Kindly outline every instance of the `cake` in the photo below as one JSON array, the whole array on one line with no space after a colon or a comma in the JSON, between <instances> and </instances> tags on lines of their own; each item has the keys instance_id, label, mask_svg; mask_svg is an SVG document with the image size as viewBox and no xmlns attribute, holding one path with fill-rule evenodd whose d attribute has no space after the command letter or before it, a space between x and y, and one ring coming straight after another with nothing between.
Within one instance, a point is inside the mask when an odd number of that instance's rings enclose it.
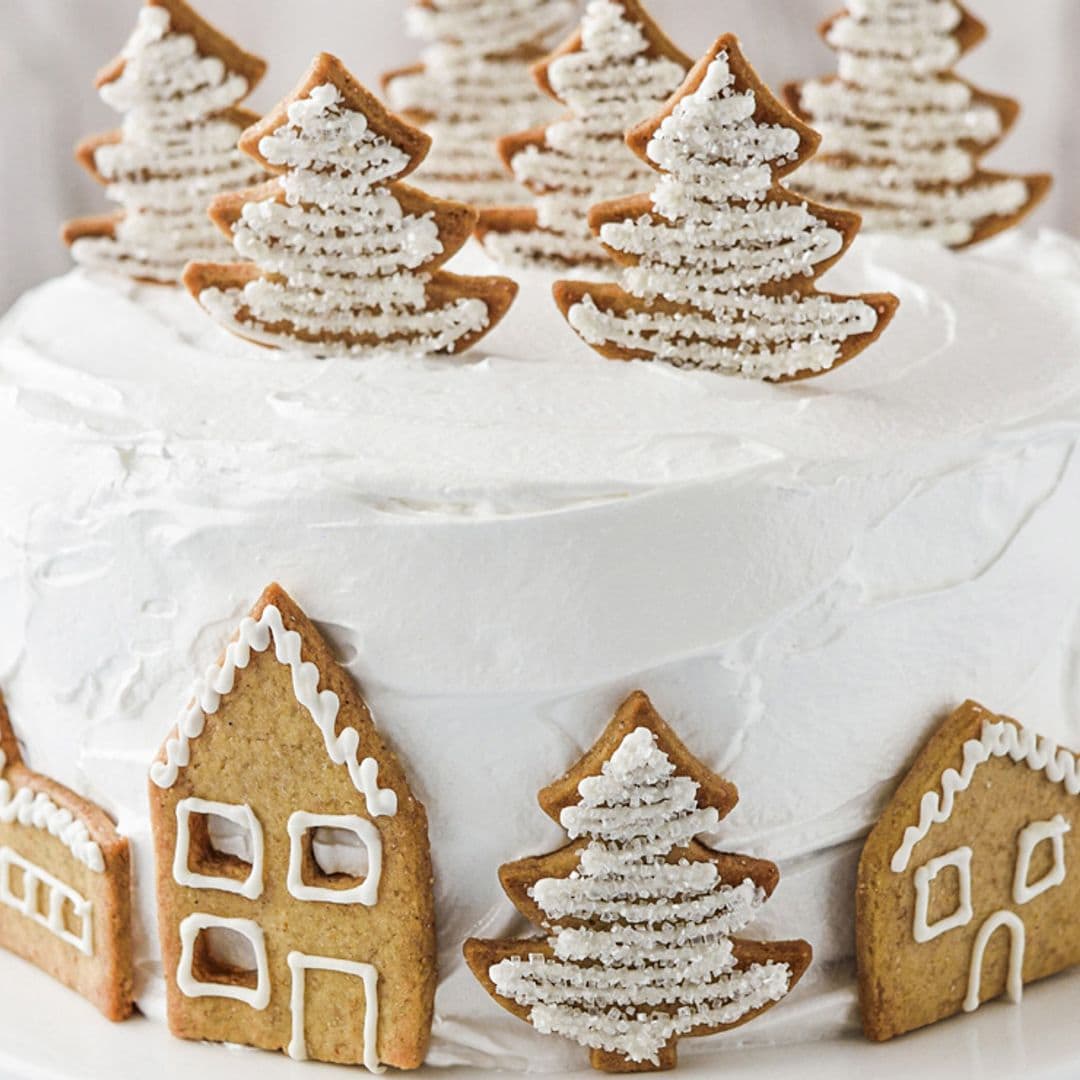
<instances>
[{"instance_id":1,"label":"cake","mask_svg":"<svg viewBox=\"0 0 1080 1080\"><path fill-rule=\"evenodd\" d=\"M1080 247L1058 234L1010 234L962 257L903 239L861 237L834 275L836 287L888 288L902 299L893 327L870 353L820 382L776 387L654 365L601 363L563 324L540 275L523 279L522 297L484 349L456 360L322 361L250 347L216 327L187 295L76 270L25 295L0 328L0 434L7 459L35 464L3 471L4 527L0 549L0 670L12 715L37 718L22 730L28 761L104 805L134 844L136 879L150 880L146 768L199 673L271 578L281 580L318 620L405 762L430 816L440 921L440 979L430 1064L556 1070L580 1063L577 1046L541 1036L493 1007L462 961L460 943L473 932L496 936L516 923L493 872L502 861L562 842L532 795L579 756L628 692L641 686L703 759L737 784L744 801L722 825L721 846L778 860L784 879L761 916L761 936L799 934L814 944L816 962L783 1006L719 1043L814 1039L855 1026L852 895L860 842L898 776L939 718L972 693L1038 723L1045 735L1080 742L1074 699L1080 569L1073 540L1080 503ZM138 1005L151 1016L163 1015L151 889L139 888ZM716 1043L694 1040L685 1058L720 1052Z\"/></svg>"},{"instance_id":2,"label":"cake","mask_svg":"<svg viewBox=\"0 0 1080 1080\"><path fill-rule=\"evenodd\" d=\"M973 696L1024 718L1041 737L1080 746L1077 693L1080 479L1080 244L1054 231L1012 231L959 256L924 237L856 234L849 214L842 235L803 275L842 296L878 296L886 332L854 363L827 369L820 380L779 384L664 363L603 361L562 319L545 269L515 271L517 299L471 351L449 357L351 348L335 356L262 348L215 323L192 295L83 266L27 292L0 322L0 446L11 465L0 474L0 684L29 766L104 810L131 847L134 894L134 1000L144 1015L163 1022L173 965L163 965L154 892L155 833L192 801L170 791L191 744L168 734L179 716L213 714L235 675L273 645L338 765L382 767L408 799L417 835L427 807L438 931L437 988L427 1065L558 1073L582 1066L581 1045L543 1036L495 1007L461 953L466 939L510 939L526 930L500 889L499 866L559 847L567 837L535 804L538 790L574 802L564 772L588 757L620 703L637 702L665 746L692 747L697 772L724 795L705 842L753 862L753 938L804 947L778 1007L733 1035L686 1041L683 1057L708 1062L734 1046L796 1044L850 1033L859 1023L855 965L855 881L864 840L918 752L947 715ZM629 791L637 753L663 785L669 758L641 727L607 754ZM386 744L364 763L335 726L339 700ZM455 257L455 270L491 278L504 270L473 240ZM397 795L366 773L368 817L396 814ZM326 667L313 666L279 611L325 641ZM363 1061L376 1068L377 1011L367 998ZM190 885L190 867L161 863L158 883ZM225 232L250 211L244 193L226 199ZM342 140L329 186L356 179ZM411 1038L415 1064L425 1056L427 1016ZM288 956L293 974L332 968ZM356 961L367 994L380 973ZM725 60L738 44L721 38L711 57ZM265 992L232 987L235 1000L263 1000ZM410 877L426 880L426 841ZM220 670L206 666L233 639ZM341 691L322 713L326 684Z\"/></svg>"}]
</instances>

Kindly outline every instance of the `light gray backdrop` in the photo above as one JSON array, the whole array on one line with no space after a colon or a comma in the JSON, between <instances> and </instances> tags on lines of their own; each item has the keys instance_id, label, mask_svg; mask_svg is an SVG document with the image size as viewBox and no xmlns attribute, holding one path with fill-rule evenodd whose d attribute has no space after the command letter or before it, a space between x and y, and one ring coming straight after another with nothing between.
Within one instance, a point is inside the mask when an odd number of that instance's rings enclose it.
<instances>
[{"instance_id":1,"label":"light gray backdrop","mask_svg":"<svg viewBox=\"0 0 1080 1080\"><path fill-rule=\"evenodd\" d=\"M115 126L115 116L99 102L91 86L95 70L118 52L132 25L140 0L0 0L0 198L0 312L23 288L65 269L69 261L56 236L64 218L107 208L98 189L71 160L70 149L81 135ZM991 39L963 62L963 72L990 90L1022 98L1026 110L1016 131L990 160L1004 168L1056 171L1059 182L1051 202L1036 219L1080 232L1080 131L1076 104L1080 94L1080 0L970 0L970 6L991 25ZM374 83L379 72L414 58L416 46L404 36L401 17L407 0L195 0L201 10L244 45L272 62L268 77L251 102L263 110L288 91L317 51L335 51L365 80ZM774 82L830 70L835 61L814 34L818 20L839 5L831 0L652 0L651 10L681 46L696 55L723 31L736 30L761 74Z\"/></svg>"}]
</instances>

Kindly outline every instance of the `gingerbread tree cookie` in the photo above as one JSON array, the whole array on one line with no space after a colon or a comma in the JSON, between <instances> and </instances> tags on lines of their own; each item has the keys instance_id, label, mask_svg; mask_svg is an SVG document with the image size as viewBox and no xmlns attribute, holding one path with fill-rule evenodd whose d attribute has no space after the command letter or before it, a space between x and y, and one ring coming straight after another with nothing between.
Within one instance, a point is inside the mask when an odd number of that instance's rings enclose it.
<instances>
[{"instance_id":1,"label":"gingerbread tree cookie","mask_svg":"<svg viewBox=\"0 0 1080 1080\"><path fill-rule=\"evenodd\" d=\"M376 727L362 696L318 630L283 589L269 587L219 659L205 675L151 768L150 806L156 858L158 913L170 1028L179 1037L284 1050L294 1059L410 1069L422 1065L430 1036L436 979L433 881L425 808L413 795L401 764Z\"/></svg>"},{"instance_id":2,"label":"gingerbread tree cookie","mask_svg":"<svg viewBox=\"0 0 1080 1080\"><path fill-rule=\"evenodd\" d=\"M139 15L138 24L121 57L101 72L96 83L105 102L124 115L122 130L86 139L77 149L77 159L106 189L107 197L123 207L119 214L76 220L67 224L62 235L80 265L113 271L148 283L177 284L187 261L228 257L228 248L206 215L210 200L217 194L256 183L266 175L237 149L238 136L259 117L238 106L263 78L265 62L241 49L209 25L182 0L148 0Z\"/></svg>"},{"instance_id":3,"label":"gingerbread tree cookie","mask_svg":"<svg viewBox=\"0 0 1080 1080\"><path fill-rule=\"evenodd\" d=\"M713 831L738 801L737 790L693 758L640 691L626 700L598 742L568 774L540 794L541 807L567 830L573 842L557 852L503 866L499 878L521 914L544 929L547 937L516 941L469 940L464 951L471 969L499 1004L543 1033L559 1034L589 1048L593 1067L607 1072L636 1072L675 1067L678 1039L717 1033L750 1021L785 997L811 963L811 947L804 941L762 943L735 938L774 891L780 877L773 863L707 849L695 837Z\"/></svg>"},{"instance_id":4,"label":"gingerbread tree cookie","mask_svg":"<svg viewBox=\"0 0 1080 1080\"><path fill-rule=\"evenodd\" d=\"M663 34L638 0L590 0L577 34L533 70L542 91L570 108L570 114L549 126L502 138L498 148L509 170L534 195L533 207L506 207L482 211L478 235L493 258L506 265L541 264L562 268L581 264L612 265L587 225L591 204L633 194L649 182L649 169L625 146L624 133L659 108L680 85L692 63Z\"/></svg>"},{"instance_id":5,"label":"gingerbread tree cookie","mask_svg":"<svg viewBox=\"0 0 1080 1080\"><path fill-rule=\"evenodd\" d=\"M564 31L574 13L574 3L565 0L413 0L408 12L411 31L429 42L419 64L385 74L383 84L390 106L429 133L433 140L432 151L421 168L420 179L433 194L482 206L518 201L524 196L506 176L494 146L503 133L542 124L554 114L551 105L538 92L530 76L530 66L543 56L554 37Z\"/></svg>"},{"instance_id":6,"label":"gingerbread tree cookie","mask_svg":"<svg viewBox=\"0 0 1080 1080\"><path fill-rule=\"evenodd\" d=\"M727 34L714 44L661 113L627 133L629 147L662 174L652 193L600 204L590 211L590 224L611 256L624 266L621 284L560 281L554 287L555 300L575 331L604 357L621 360L655 359L677 366L782 381L815 376L846 362L874 341L890 321L898 302L888 293L850 297L818 292L813 281L843 255L859 229L858 215L815 205L785 189L779 181L814 152L818 137L774 98L744 58L735 37Z\"/></svg>"},{"instance_id":7,"label":"gingerbread tree cookie","mask_svg":"<svg viewBox=\"0 0 1080 1080\"><path fill-rule=\"evenodd\" d=\"M985 27L955 0L851 0L845 11L824 23L823 38L840 55L839 76L790 86L787 94L794 108L823 134L822 153L799 174L799 189L814 197L828 198L861 213L868 230L924 237L958 248L974 244L1016 224L1043 199L1052 184L1049 175L1012 176L980 169L979 160L1003 139L1018 118L1017 102L983 92L953 73L954 64L985 37Z\"/></svg>"},{"instance_id":8,"label":"gingerbread tree cookie","mask_svg":"<svg viewBox=\"0 0 1080 1080\"><path fill-rule=\"evenodd\" d=\"M268 346L301 350L318 355L357 356L373 352L458 353L476 343L505 315L518 287L505 277L458 277L439 268L466 243L476 223L476 211L467 205L438 199L398 182L421 164L431 139L386 110L333 56L322 54L293 94L265 119L243 134L241 148L278 177L257 188L217 198L210 213L248 263L191 263L183 281L209 314L237 335Z\"/></svg>"},{"instance_id":9,"label":"gingerbread tree cookie","mask_svg":"<svg viewBox=\"0 0 1080 1080\"><path fill-rule=\"evenodd\" d=\"M91 1001L110 1020L121 1021L133 1011L132 906L131 856L128 843L102 809L25 766L3 700L0 696L0 945L24 958Z\"/></svg>"}]
</instances>

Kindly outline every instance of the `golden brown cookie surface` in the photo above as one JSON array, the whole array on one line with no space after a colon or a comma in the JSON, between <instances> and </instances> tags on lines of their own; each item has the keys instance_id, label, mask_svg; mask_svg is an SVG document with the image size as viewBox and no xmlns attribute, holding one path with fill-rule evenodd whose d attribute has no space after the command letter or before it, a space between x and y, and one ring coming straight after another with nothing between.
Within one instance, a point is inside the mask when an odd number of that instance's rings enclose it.
<instances>
[{"instance_id":1,"label":"golden brown cookie surface","mask_svg":"<svg viewBox=\"0 0 1080 1080\"><path fill-rule=\"evenodd\" d=\"M950 717L926 744L870 834L860 860L857 897L857 951L863 1024L868 1038L881 1041L966 1010L1002 994L1019 1001L1024 983L1048 976L1080 961L1080 939L1073 914L1075 899L1070 874L1080 856L1075 826L1080 785L1080 764L1073 753L970 701Z\"/></svg>"},{"instance_id":2,"label":"golden brown cookie surface","mask_svg":"<svg viewBox=\"0 0 1080 1080\"><path fill-rule=\"evenodd\" d=\"M415 1068L422 1064L430 1035L435 982L434 900L425 808L411 794L403 769L375 727L366 704L316 628L280 588L272 585L260 600L170 736L151 771L150 798L157 866L159 926L166 976L170 1027L177 1036L284 1050L297 1059Z\"/></svg>"}]
</instances>

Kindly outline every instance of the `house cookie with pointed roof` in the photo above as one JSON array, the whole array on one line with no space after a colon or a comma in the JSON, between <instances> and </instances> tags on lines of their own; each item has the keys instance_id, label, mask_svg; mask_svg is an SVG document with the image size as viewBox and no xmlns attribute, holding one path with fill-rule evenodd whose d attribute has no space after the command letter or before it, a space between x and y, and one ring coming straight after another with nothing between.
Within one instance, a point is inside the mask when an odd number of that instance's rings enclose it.
<instances>
[{"instance_id":1,"label":"house cookie with pointed roof","mask_svg":"<svg viewBox=\"0 0 1080 1080\"><path fill-rule=\"evenodd\" d=\"M869 1038L880 1042L1003 996L1019 1002L1023 986L1080 962L1080 928L1075 915L1080 876L1074 868L1080 860L1080 767L1076 755L1010 720L969 701L948 719L927 743L869 836L860 860L857 893L857 955L864 1030Z\"/></svg>"},{"instance_id":2,"label":"house cookie with pointed roof","mask_svg":"<svg viewBox=\"0 0 1080 1080\"><path fill-rule=\"evenodd\" d=\"M5 705L0 696L0 945L30 962L91 1001L109 1020L124 1020L133 1010L131 864L129 845L102 809L25 766Z\"/></svg>"},{"instance_id":3,"label":"house cookie with pointed roof","mask_svg":"<svg viewBox=\"0 0 1080 1080\"><path fill-rule=\"evenodd\" d=\"M434 900L426 812L411 792L402 766L378 733L365 702L316 627L276 584L266 591L216 664L210 668L152 766L150 781L151 819L156 851L159 924L171 1031L184 1038L245 1044L327 1062L413 1068L423 1063L430 1035L435 982Z\"/></svg>"}]
</instances>

